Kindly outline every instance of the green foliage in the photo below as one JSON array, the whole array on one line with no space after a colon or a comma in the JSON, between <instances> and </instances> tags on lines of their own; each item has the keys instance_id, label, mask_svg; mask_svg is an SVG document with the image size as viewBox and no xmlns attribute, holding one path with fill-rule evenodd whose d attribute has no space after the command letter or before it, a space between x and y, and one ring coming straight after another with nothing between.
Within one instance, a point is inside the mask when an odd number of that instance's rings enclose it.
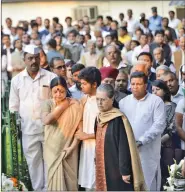
<instances>
[{"instance_id":1,"label":"green foliage","mask_svg":"<svg viewBox=\"0 0 185 192\"><path fill-rule=\"evenodd\" d=\"M8 176L11 177L15 177L18 181L22 181L26 186L28 190L32 190L32 189L28 168L27 163L25 158L23 154L21 133L20 124L21 123L16 120L19 118L18 114L14 113L10 113L8 109L9 91L9 85L6 90L5 94L3 98L1 98L2 106L2 158L2 172Z\"/></svg>"}]
</instances>

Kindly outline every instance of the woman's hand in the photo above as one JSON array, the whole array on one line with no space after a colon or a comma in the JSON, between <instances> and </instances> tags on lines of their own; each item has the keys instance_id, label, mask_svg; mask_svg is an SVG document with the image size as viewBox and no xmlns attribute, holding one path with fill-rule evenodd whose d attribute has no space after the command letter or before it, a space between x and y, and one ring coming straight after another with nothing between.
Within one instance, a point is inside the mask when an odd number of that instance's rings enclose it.
<instances>
[{"instance_id":1,"label":"woman's hand","mask_svg":"<svg viewBox=\"0 0 185 192\"><path fill-rule=\"evenodd\" d=\"M54 101L56 102L56 106L64 106L62 107L67 108L69 105L70 101L67 99L65 99L61 101Z\"/></svg>"},{"instance_id":2,"label":"woman's hand","mask_svg":"<svg viewBox=\"0 0 185 192\"><path fill-rule=\"evenodd\" d=\"M79 133L78 131L75 135L76 138L80 140L85 140L89 138L89 135L87 133L80 131Z\"/></svg>"},{"instance_id":3,"label":"woman's hand","mask_svg":"<svg viewBox=\"0 0 185 192\"><path fill-rule=\"evenodd\" d=\"M128 184L130 184L130 177L132 176L128 175L126 176L122 176L123 181Z\"/></svg>"}]
</instances>

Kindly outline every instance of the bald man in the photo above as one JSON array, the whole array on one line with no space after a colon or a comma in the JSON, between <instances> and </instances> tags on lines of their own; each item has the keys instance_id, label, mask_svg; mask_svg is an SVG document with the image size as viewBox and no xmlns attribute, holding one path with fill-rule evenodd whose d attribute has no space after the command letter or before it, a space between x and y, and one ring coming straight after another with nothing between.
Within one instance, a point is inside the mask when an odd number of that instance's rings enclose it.
<instances>
[{"instance_id":1,"label":"bald man","mask_svg":"<svg viewBox=\"0 0 185 192\"><path fill-rule=\"evenodd\" d=\"M138 62L132 69L132 72L137 72L135 71L140 72L144 72L147 77L149 74L149 70L150 70L149 66L142 62Z\"/></svg>"}]
</instances>

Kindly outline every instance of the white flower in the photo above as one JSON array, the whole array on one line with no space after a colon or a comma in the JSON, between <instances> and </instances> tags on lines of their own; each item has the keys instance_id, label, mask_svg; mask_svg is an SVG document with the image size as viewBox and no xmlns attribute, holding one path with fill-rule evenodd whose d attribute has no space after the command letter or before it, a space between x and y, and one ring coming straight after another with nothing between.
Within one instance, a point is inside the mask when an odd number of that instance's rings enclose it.
<instances>
[{"instance_id":1,"label":"white flower","mask_svg":"<svg viewBox=\"0 0 185 192\"><path fill-rule=\"evenodd\" d=\"M24 191L28 191L28 190L24 184L24 183L20 181L20 183L22 186L22 190Z\"/></svg>"},{"instance_id":2,"label":"white flower","mask_svg":"<svg viewBox=\"0 0 185 192\"><path fill-rule=\"evenodd\" d=\"M173 185L169 187L168 191L174 191L174 186Z\"/></svg>"},{"instance_id":3,"label":"white flower","mask_svg":"<svg viewBox=\"0 0 185 192\"><path fill-rule=\"evenodd\" d=\"M181 168L184 163L184 159L183 161L182 159L178 165L179 168Z\"/></svg>"},{"instance_id":4,"label":"white flower","mask_svg":"<svg viewBox=\"0 0 185 192\"><path fill-rule=\"evenodd\" d=\"M170 176L169 178L167 178L168 183L171 187L173 184L173 180Z\"/></svg>"},{"instance_id":5,"label":"white flower","mask_svg":"<svg viewBox=\"0 0 185 192\"><path fill-rule=\"evenodd\" d=\"M11 179L6 179L3 184L3 185L5 189L5 191L9 191L13 190L14 186L13 188L13 181L9 180Z\"/></svg>"},{"instance_id":6,"label":"white flower","mask_svg":"<svg viewBox=\"0 0 185 192\"><path fill-rule=\"evenodd\" d=\"M4 174L3 172L2 177L2 185L4 183L7 178Z\"/></svg>"},{"instance_id":7,"label":"white flower","mask_svg":"<svg viewBox=\"0 0 185 192\"><path fill-rule=\"evenodd\" d=\"M174 164L170 166L170 175L173 176L174 176L174 172L175 172L177 168L176 164Z\"/></svg>"}]
</instances>

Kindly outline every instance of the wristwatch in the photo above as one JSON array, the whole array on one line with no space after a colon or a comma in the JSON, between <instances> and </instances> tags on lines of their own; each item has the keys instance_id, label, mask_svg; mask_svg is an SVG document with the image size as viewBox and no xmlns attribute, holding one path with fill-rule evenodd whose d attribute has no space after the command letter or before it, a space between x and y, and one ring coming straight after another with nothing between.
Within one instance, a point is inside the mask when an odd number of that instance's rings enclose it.
<instances>
[{"instance_id":1,"label":"wristwatch","mask_svg":"<svg viewBox=\"0 0 185 192\"><path fill-rule=\"evenodd\" d=\"M141 141L136 141L137 148L138 147L139 147L143 145Z\"/></svg>"}]
</instances>

